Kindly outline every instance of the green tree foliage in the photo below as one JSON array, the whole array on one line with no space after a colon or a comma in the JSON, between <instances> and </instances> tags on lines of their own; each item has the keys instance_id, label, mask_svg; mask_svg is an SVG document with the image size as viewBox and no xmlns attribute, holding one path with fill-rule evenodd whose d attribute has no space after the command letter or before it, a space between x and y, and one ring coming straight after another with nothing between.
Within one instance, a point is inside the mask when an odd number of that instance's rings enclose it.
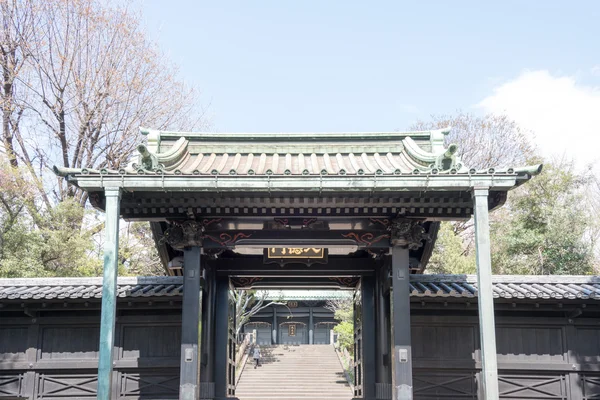
<instances>
[{"instance_id":1,"label":"green tree foliage","mask_svg":"<svg viewBox=\"0 0 600 400\"><path fill-rule=\"evenodd\" d=\"M344 299L330 300L327 303L326 308L334 312L334 318L340 322L333 329L338 336L338 342L341 348L344 348L352 355L354 351L354 312L353 307L354 303L351 298Z\"/></svg>"},{"instance_id":2,"label":"green tree foliage","mask_svg":"<svg viewBox=\"0 0 600 400\"><path fill-rule=\"evenodd\" d=\"M22 177L20 170L4 164L0 168L0 204L0 276L7 277L62 276L93 276L100 272L100 263L98 258L92 256L93 244L90 233L80 229L85 210L75 201L67 200L51 208L38 206L40 202L36 195L37 191L31 189L31 183Z\"/></svg>"},{"instance_id":3,"label":"green tree foliage","mask_svg":"<svg viewBox=\"0 0 600 400\"><path fill-rule=\"evenodd\" d=\"M180 81L176 67L144 32L141 14L132 11L131 6L97 0L0 0L0 101L2 105L0 132L0 180L0 276L83 276L100 274L103 245L103 224L94 211L86 209L88 194L51 172L53 165L76 168L117 168L130 161L129 156L140 141L139 126L167 129L191 130L206 125L196 90ZM121 232L120 271L126 274L163 274L147 222L125 225Z\"/></svg>"},{"instance_id":4,"label":"green tree foliage","mask_svg":"<svg viewBox=\"0 0 600 400\"><path fill-rule=\"evenodd\" d=\"M559 161L545 164L544 172L510 194L509 203L497 213L501 215L492 223L493 268L496 273L505 274L590 274L594 272L594 244L591 238L596 236L593 231L597 230L598 217L592 213L586 194L593 178L588 172L577 173L572 162Z\"/></svg>"},{"instance_id":5,"label":"green tree foliage","mask_svg":"<svg viewBox=\"0 0 600 400\"><path fill-rule=\"evenodd\" d=\"M472 274L476 273L476 268L474 252L468 250L463 240L455 231L450 222L442 222L440 228L432 255L427 266L428 273L445 274Z\"/></svg>"},{"instance_id":6,"label":"green tree foliage","mask_svg":"<svg viewBox=\"0 0 600 400\"><path fill-rule=\"evenodd\" d=\"M125 275L142 276L164 275L165 271L160 259L158 253L150 227L149 223L144 221L137 221L124 223L121 230L119 241L119 261Z\"/></svg>"},{"instance_id":7,"label":"green tree foliage","mask_svg":"<svg viewBox=\"0 0 600 400\"><path fill-rule=\"evenodd\" d=\"M490 214L493 271L499 274L590 274L598 264L594 250L600 237L599 220L596 210L600 209L600 192L597 178L589 171L577 172L572 162L543 160L537 157L535 149L530 143L527 134L520 129L516 123L505 116L489 115L478 117L463 113L452 116L434 116L431 121L415 123L410 129L430 129L450 126L454 129L447 139L447 143L458 143L462 160L467 167L479 168L528 165L545 162L544 171L522 186L510 192L506 205ZM444 273L463 274L476 272L474 253L473 220L459 222L442 222L435 247L427 269L428 273Z\"/></svg>"},{"instance_id":8,"label":"green tree foliage","mask_svg":"<svg viewBox=\"0 0 600 400\"><path fill-rule=\"evenodd\" d=\"M342 321L335 326L333 330L338 336L338 342L341 348L345 348L349 353L349 354L353 355L354 351L354 326L353 322L346 321Z\"/></svg>"}]
</instances>

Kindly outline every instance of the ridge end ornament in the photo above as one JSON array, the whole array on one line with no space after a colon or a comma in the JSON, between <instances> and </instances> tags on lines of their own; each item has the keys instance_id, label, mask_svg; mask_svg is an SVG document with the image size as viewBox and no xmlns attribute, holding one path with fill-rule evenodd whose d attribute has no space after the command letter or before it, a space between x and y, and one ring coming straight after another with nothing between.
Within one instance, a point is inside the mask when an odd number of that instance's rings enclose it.
<instances>
[{"instance_id":1,"label":"ridge end ornament","mask_svg":"<svg viewBox=\"0 0 600 400\"><path fill-rule=\"evenodd\" d=\"M389 227L391 243L395 246L404 246L411 250L416 250L422 247L424 241L431 242L432 238L426 231L421 222L417 221L398 218L392 220Z\"/></svg>"}]
</instances>

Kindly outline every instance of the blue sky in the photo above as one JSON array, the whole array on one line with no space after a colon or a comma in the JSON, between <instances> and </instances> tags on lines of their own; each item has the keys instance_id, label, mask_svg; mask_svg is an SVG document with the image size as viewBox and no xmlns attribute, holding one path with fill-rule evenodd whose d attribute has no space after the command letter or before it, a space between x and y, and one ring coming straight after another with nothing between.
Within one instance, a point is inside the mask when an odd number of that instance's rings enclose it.
<instances>
[{"instance_id":1,"label":"blue sky","mask_svg":"<svg viewBox=\"0 0 600 400\"><path fill-rule=\"evenodd\" d=\"M255 132L262 131L382 131L408 128L416 119L427 119L430 114L451 113L458 109L477 113L505 112L527 128L536 131L536 140L546 152L566 151L571 156L593 158L592 152L582 154L578 149L555 145L565 130L572 130L582 137L600 137L600 1L506 1L498 2L454 1L354 1L314 0L244 1L142 0L144 19L151 34L180 67L182 77L202 90L204 103L209 104L214 130Z\"/></svg>"}]
</instances>

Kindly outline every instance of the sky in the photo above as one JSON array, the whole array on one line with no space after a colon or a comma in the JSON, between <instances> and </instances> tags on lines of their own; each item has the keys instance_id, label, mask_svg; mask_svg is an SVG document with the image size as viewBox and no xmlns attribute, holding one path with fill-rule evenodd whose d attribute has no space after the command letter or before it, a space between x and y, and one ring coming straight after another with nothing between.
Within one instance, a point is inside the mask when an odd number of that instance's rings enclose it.
<instances>
[{"instance_id":1,"label":"sky","mask_svg":"<svg viewBox=\"0 0 600 400\"><path fill-rule=\"evenodd\" d=\"M197 0L141 0L143 18L149 33L180 68L181 78L201 89L203 105L208 106L213 130L224 132L261 132L384 131L405 130L417 120L428 120L431 115L451 114L459 110L476 114L504 113L535 134L532 138L545 156L565 155L581 163L600 161L600 1L508 0L498 2L431 0L422 1L286 0L205 1Z\"/></svg>"}]
</instances>

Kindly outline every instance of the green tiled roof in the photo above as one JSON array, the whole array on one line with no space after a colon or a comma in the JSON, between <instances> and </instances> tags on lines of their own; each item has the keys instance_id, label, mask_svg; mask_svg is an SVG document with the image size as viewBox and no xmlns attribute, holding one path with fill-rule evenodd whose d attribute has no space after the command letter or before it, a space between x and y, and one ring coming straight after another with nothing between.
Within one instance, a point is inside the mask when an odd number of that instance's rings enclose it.
<instances>
[{"instance_id":1,"label":"green tiled roof","mask_svg":"<svg viewBox=\"0 0 600 400\"><path fill-rule=\"evenodd\" d=\"M85 190L94 191L107 187L122 187L132 191L177 190L214 192L309 192L383 192L443 188L462 188L476 186L498 187L507 190L541 171L541 166L489 168L476 170L464 165L457 153L459 148L453 144L445 148L444 139L450 129L414 132L323 133L202 133L170 132L142 129L142 133L148 136L148 145L138 145L138 155L132 155L130 164L117 169L67 168L55 166L54 171Z\"/></svg>"},{"instance_id":2,"label":"green tiled roof","mask_svg":"<svg viewBox=\"0 0 600 400\"><path fill-rule=\"evenodd\" d=\"M416 132L350 133L225 133L219 134L207 133L163 132L143 128L141 132L148 136L148 145L138 145L139 156L131 164L118 170L69 169L54 168L59 175L80 174L142 174L153 173L171 175L252 175L296 176L317 175L395 175L427 172L440 173L464 173L469 172L456 154L457 145L444 146L444 137L449 133L449 129Z\"/></svg>"},{"instance_id":3,"label":"green tiled roof","mask_svg":"<svg viewBox=\"0 0 600 400\"><path fill-rule=\"evenodd\" d=\"M353 291L351 290L278 290L280 291L273 290L268 292L267 299L272 300L278 299L283 300L330 300L351 298Z\"/></svg>"}]
</instances>

